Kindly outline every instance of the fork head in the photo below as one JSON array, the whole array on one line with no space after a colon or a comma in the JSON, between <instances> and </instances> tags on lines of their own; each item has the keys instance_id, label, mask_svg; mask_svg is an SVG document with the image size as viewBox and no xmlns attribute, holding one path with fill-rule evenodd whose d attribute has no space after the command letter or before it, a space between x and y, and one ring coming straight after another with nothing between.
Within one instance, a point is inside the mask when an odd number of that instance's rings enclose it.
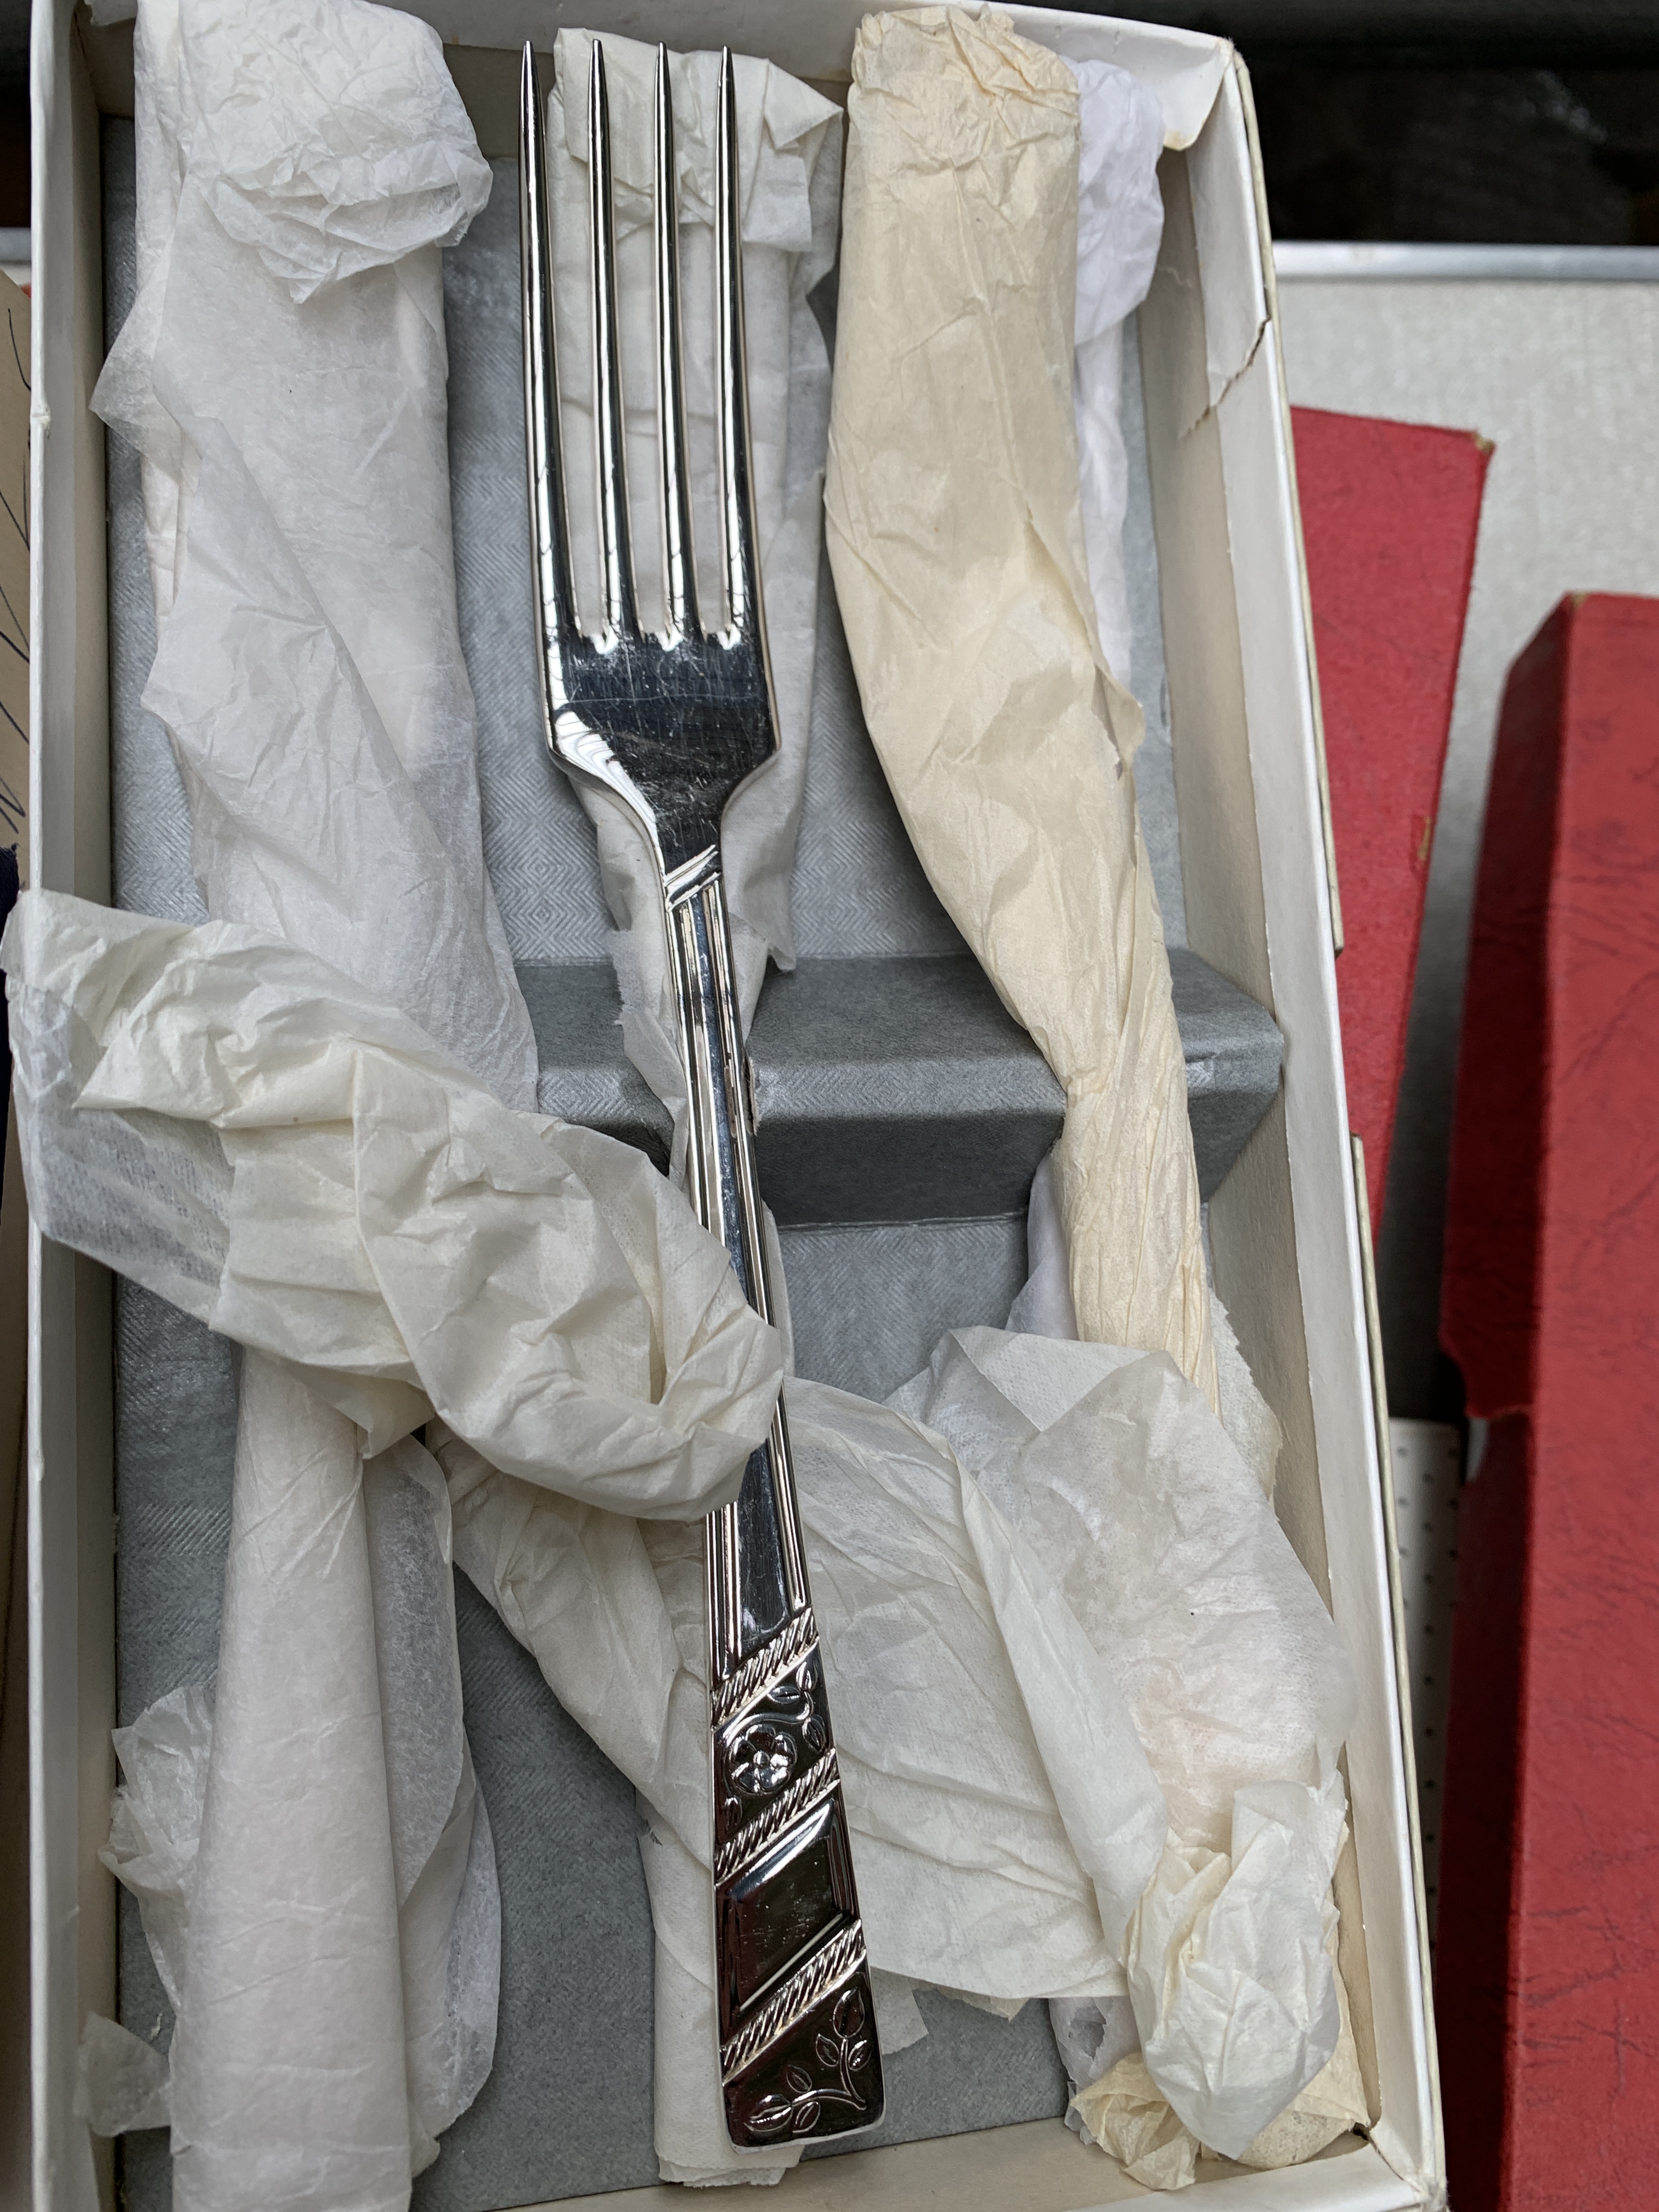
<instances>
[{"instance_id":1,"label":"fork head","mask_svg":"<svg viewBox=\"0 0 1659 2212\"><path fill-rule=\"evenodd\" d=\"M609 788L641 822L670 887L716 856L726 803L779 750L757 552L744 335L737 118L732 55L723 53L717 106L715 222L717 403L725 589L724 623L706 627L699 613L694 570L684 418L672 107L667 51L659 46L655 87L654 222L664 629L647 633L638 621L627 487L618 337L609 122L603 47L593 40L588 97L592 371L597 519L605 618L596 636L581 629L574 599L562 443L544 112L532 49L526 44L522 79L520 194L527 458L545 726L549 745L569 772Z\"/></svg>"}]
</instances>

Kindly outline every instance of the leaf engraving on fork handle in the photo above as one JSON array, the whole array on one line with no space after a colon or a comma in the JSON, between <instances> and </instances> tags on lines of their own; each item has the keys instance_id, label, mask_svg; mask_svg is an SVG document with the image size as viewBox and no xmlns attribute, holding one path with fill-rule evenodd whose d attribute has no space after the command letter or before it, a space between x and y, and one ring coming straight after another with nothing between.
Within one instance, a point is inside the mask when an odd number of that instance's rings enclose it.
<instances>
[{"instance_id":1,"label":"leaf engraving on fork handle","mask_svg":"<svg viewBox=\"0 0 1659 2212\"><path fill-rule=\"evenodd\" d=\"M781 1398L768 1442L751 1455L737 1501L709 1517L706 1543L710 1693L714 1772L714 1838L718 2017L726 2124L734 2145L757 2148L863 2130L881 2118L884 2097L862 1927L795 1500L787 1417ZM699 1217L721 1237L751 1304L772 1318L723 883L717 849L669 879L665 918L689 1087L688 1187Z\"/></svg>"}]
</instances>

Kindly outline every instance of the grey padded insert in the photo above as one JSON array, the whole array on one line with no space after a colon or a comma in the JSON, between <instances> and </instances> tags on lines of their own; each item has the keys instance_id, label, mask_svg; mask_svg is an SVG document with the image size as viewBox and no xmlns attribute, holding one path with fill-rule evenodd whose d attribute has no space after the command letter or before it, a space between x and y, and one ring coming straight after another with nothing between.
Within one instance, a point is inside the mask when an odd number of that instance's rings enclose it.
<instances>
[{"instance_id":1,"label":"grey padded insert","mask_svg":"<svg viewBox=\"0 0 1659 2212\"><path fill-rule=\"evenodd\" d=\"M798 1370L880 1398L920 1367L947 1327L1001 1321L1026 1272L1023 1211L1032 1171L1058 1130L1063 1099L1038 1054L1003 1010L933 894L899 823L864 727L825 563L807 794L793 888L799 969L769 980L753 1033L763 1178L779 1217ZM417 2212L476 2212L654 2181L651 2115L652 1948L631 1790L557 1705L532 1662L463 1577L457 1580L460 1648L471 1741L495 1840L503 1904L501 2003L494 2074L414 2191ZM622 1052L592 829L540 744L520 439L516 170L499 162L490 207L446 261L452 479L461 633L477 702L486 857L538 1032L544 1105L661 1150L666 1120ZM236 1409L232 1347L141 1290L117 1283L118 1693L123 1723L183 1682L214 1683ZM1137 783L1173 955L1196 1142L1212 1188L1277 1085L1279 1036L1269 1018L1179 947L1184 935L1135 348L1125 380L1137 687L1150 707ZM113 861L118 905L180 921L204 918L189 865L189 816L164 732L137 704L155 649L136 454L108 441ZM928 2038L888 2060L888 2118L866 2143L898 2142L1060 2113L1066 2088L1040 2004L1010 2023L923 1991ZM134 289L132 125L104 125L106 335L124 320ZM165 2042L172 2024L131 1899L121 1895L120 2017L135 2032ZM123 2187L132 2212L163 2212L171 2197L167 2138L161 2131L124 2139Z\"/></svg>"},{"instance_id":2,"label":"grey padded insert","mask_svg":"<svg viewBox=\"0 0 1659 2212\"><path fill-rule=\"evenodd\" d=\"M781 1224L983 1218L1023 1208L1035 1169L1060 1133L1065 1092L1024 1031L1008 1015L977 962L965 951L926 957L805 958L791 973L769 972L749 1040L758 1114L757 1146L763 1188ZM619 991L610 963L520 963L519 971L538 1038L542 1108L636 1144L665 1167L670 1118L622 1049ZM1277 1090L1283 1043L1273 1018L1188 950L1175 945L1170 958L1201 1197L1212 1196Z\"/></svg>"}]
</instances>

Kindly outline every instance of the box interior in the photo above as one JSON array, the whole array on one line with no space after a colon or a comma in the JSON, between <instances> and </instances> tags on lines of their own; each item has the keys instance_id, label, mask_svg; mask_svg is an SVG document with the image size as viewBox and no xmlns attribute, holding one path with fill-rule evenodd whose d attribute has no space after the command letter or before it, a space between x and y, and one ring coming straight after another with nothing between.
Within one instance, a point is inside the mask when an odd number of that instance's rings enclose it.
<instances>
[{"instance_id":1,"label":"box interior","mask_svg":"<svg viewBox=\"0 0 1659 2212\"><path fill-rule=\"evenodd\" d=\"M1413 2203L1435 2160L1376 1480L1350 1184L1332 1169L1342 1137L1317 775L1286 454L1240 88L1207 40L1016 11L1026 33L1191 82L1212 69L1210 121L1193 93L1193 149L1166 154L1164 256L1139 325L1146 406L1131 362L1125 429L1144 459L1129 530L1139 691L1152 729L1139 780L1171 939L1218 1287L1287 1437L1278 1502L1286 1527L1355 1649L1367 1708L1348 1756L1356 1842L1340 1875L1344 1959L1382 2158L1356 2144L1290 2177L1205 2172L1236 2202ZM942 1327L1001 1317L1024 1273L1024 1192L1059 1122L1053 1079L968 959L910 854L869 749L826 587L807 811L795 889L802 969L769 983L755 1029L765 1186L780 1213L799 1370L882 1395L922 1362ZM504 1914L522 1947L504 1984L496 2075L416 2190L422 2204L487 2209L649 2179L649 1932L626 1787L558 1711L530 1662L466 1588L459 1592L469 1722L501 1855ZM82 1866L78 1986L37 2023L37 2074L115 1994L112 1888L94 1856L106 1827L116 1648L121 1718L178 1681L211 1676L234 1404L228 1348L138 1291L118 1289L120 1638L112 1638L110 1564L92 1536L110 1506L109 1294L100 1271L38 1247L36 1357L74 1356L86 1383L72 1409L43 1410L38 1460L79 1468L80 1510L40 1488L40 1554L79 1559L77 1711L42 1710L42 1744L73 1735L81 1787L42 1807ZM479 699L488 856L543 1047L544 1103L659 1148L661 1117L619 1050L591 830L538 745L520 439L512 52L467 49L452 61L499 175L490 209L449 260L452 439L462 631ZM37 762L40 880L158 914L198 914L178 780L161 733L136 707L153 642L131 454L110 441L106 540L103 436L83 407L131 270L119 245L120 126L98 121L131 104L120 38L48 8L64 45L47 253L76 277L73 303L45 285L79 408L52 544L73 570L75 720ZM1064 2089L1039 2006L1011 2027L928 1996L929 2039L894 2059L893 2136L975 2129L962 2201L1006 2201L997 2175L1022 2175L1022 2200L1060 2208L1138 2193L1054 2124ZM921 2142L821 2160L786 2185L793 2197L933 2187L952 2153ZM1239 533L1278 538L1251 617L1290 641L1291 665L1264 668L1246 614ZM122 2016L148 2033L158 1996L133 1913L120 1941ZM556 901L517 898L507 816L523 839L526 794ZM850 811L878 902L848 895L854 873L812 830L836 808ZM164 2202L165 2139L127 2146L132 2201ZM522 547L523 620L469 553ZM1330 1313L1309 1305L1306 1279L1315 1245L1339 1294ZM726 10L688 10L682 43L718 42ZM1223 273L1238 260L1253 270L1261 319L1242 306ZM1254 466L1272 494L1247 524L1237 489ZM832 9L842 77L856 12ZM37 728L53 742L49 651ZM874 1132L882 1177L852 1173ZM131 1608L153 1569L147 1622ZM644 2131L614 2124L625 2100ZM185 1407L195 1446L179 1465Z\"/></svg>"}]
</instances>

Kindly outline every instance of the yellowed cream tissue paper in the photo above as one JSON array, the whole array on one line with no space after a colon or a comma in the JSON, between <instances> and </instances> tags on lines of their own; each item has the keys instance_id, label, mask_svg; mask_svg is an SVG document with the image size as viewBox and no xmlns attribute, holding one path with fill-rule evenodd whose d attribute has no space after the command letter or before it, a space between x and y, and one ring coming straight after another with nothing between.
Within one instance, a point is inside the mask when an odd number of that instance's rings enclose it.
<instances>
[{"instance_id":1,"label":"yellowed cream tissue paper","mask_svg":"<svg viewBox=\"0 0 1659 2212\"><path fill-rule=\"evenodd\" d=\"M867 17L859 34L849 104L842 254L826 501L831 564L867 723L911 838L945 906L1066 1087L1068 1109L1056 1166L1079 1325L1087 1339L1169 1352L1214 1402L1216 1384L1184 1073L1158 908L1134 805L1132 760L1142 720L1101 653L1081 520L1073 383L1079 150L1077 80L1062 59L1014 33L1003 16L933 9Z\"/></svg>"}]
</instances>

